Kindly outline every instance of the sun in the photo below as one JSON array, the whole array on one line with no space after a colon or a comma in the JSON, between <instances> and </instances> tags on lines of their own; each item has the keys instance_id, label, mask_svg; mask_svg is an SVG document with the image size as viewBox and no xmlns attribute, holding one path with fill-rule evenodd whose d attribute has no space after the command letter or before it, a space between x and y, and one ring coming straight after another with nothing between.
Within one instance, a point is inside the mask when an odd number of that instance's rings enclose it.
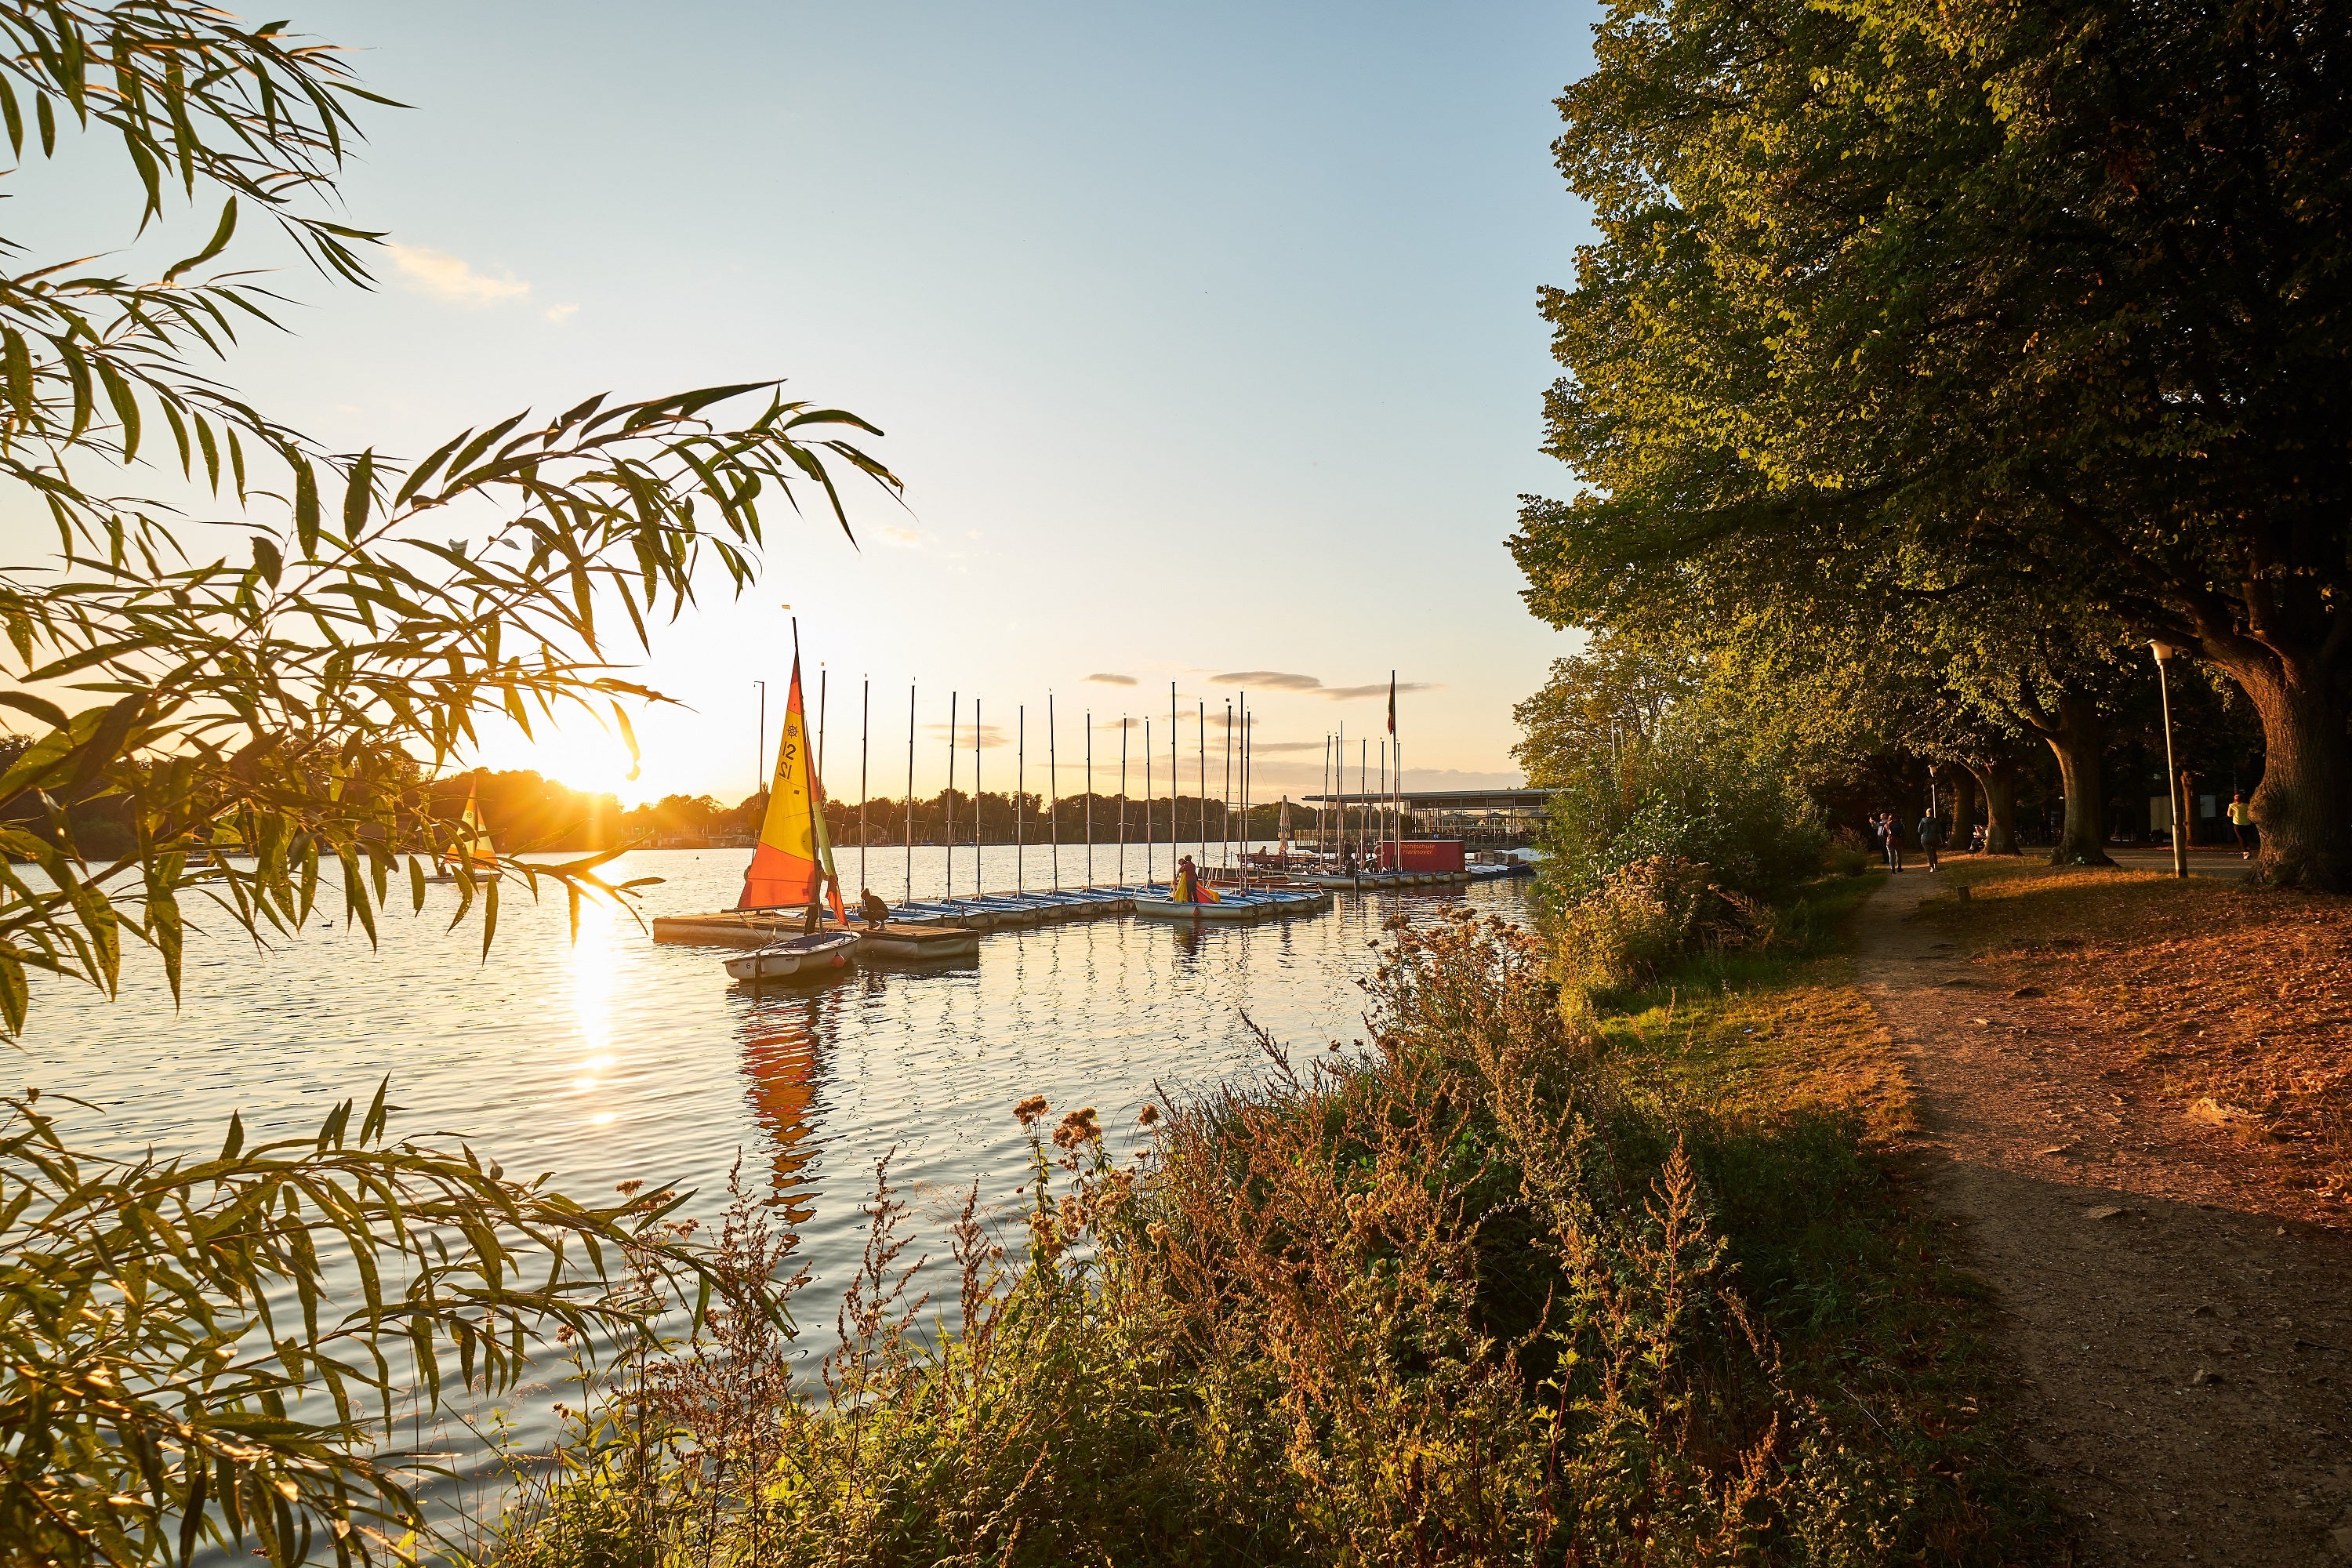
<instances>
[{"instance_id":1,"label":"sun","mask_svg":"<svg viewBox=\"0 0 2352 1568\"><path fill-rule=\"evenodd\" d=\"M495 771L529 769L576 791L595 795L628 791L635 763L620 734L579 716L562 727L536 726L529 737L511 728L502 734L486 734L474 763Z\"/></svg>"}]
</instances>

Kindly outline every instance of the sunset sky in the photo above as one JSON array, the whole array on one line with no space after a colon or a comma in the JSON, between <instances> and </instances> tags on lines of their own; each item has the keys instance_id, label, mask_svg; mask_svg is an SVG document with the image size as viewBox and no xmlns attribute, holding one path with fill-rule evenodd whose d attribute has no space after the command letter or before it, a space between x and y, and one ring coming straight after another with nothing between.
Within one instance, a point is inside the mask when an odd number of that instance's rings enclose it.
<instances>
[{"instance_id":1,"label":"sunset sky","mask_svg":"<svg viewBox=\"0 0 2352 1568\"><path fill-rule=\"evenodd\" d=\"M1393 668L1412 782L1427 786L1512 781L1510 708L1572 644L1526 616L1505 544L1520 491L1566 492L1570 476L1537 450L1549 362L1536 288L1570 279L1584 222L1550 164L1554 95L1587 64L1591 5L1390 5L499 4L307 5L294 27L354 46L364 79L410 108L375 112L346 187L352 220L394 239L373 295L288 277L297 335L252 344L231 374L264 407L336 447L421 454L461 426L609 389L625 395L781 374L798 395L856 409L887 431L876 449L906 481L905 506L857 492L856 548L828 523L776 513L761 586L661 631L643 678L687 705L646 716L638 780L617 742L583 727L535 747L501 738L483 759L641 799L676 791L739 798L757 784L755 678L782 693L792 605L810 664L831 670L830 792L854 792L859 680L874 682L877 794L904 787L908 680L919 680L919 787L938 788L950 691L1006 735L1024 703L1037 759L1049 689L1059 710L1065 791L1084 745L1079 724L1166 711L1171 679L1186 713L1246 685L1260 719L1262 794L1312 790L1325 733L1375 734ZM83 250L128 242L111 206ZM53 195L29 215L62 225L76 215ZM1009 749L989 756L990 786L1011 784Z\"/></svg>"}]
</instances>

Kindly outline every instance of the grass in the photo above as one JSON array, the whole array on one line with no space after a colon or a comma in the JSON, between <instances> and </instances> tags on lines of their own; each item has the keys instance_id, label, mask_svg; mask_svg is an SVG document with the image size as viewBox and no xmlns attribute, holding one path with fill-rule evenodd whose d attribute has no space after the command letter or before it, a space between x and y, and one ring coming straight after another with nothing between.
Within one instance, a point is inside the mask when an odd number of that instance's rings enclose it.
<instances>
[{"instance_id":1,"label":"grass","mask_svg":"<svg viewBox=\"0 0 2352 1568\"><path fill-rule=\"evenodd\" d=\"M1854 988L1849 927L1860 904L1885 880L1877 871L1806 888L1813 941L1768 951L1703 953L1640 993L1616 997L1595 1019L1622 1080L1639 1099L1675 1110L1709 1189L1738 1277L1779 1340L1782 1376L1793 1394L1843 1416L1840 1437L1907 1497L1903 1550L1937 1563L2053 1560L2061 1555L2050 1514L2001 1426L1994 1312L1983 1290L1959 1268L1960 1236L1917 1203L1886 1154L1916 1127L1906 1079L1867 1000ZM1886 1561L1903 1554L1889 1540Z\"/></svg>"},{"instance_id":2,"label":"grass","mask_svg":"<svg viewBox=\"0 0 2352 1568\"><path fill-rule=\"evenodd\" d=\"M956 1231L962 1328L946 1339L915 1333L898 1269L901 1208L880 1175L866 1258L819 1387L779 1384L788 1346L741 1312L716 1314L705 1342L609 1394L609 1439L523 1497L481 1554L524 1568L598 1563L2011 1563L2059 1556L2038 1500L2004 1457L1993 1409L1984 1300L1951 1268L1951 1234L1917 1214L1874 1149L1908 1126L1901 1086L1843 957L1843 923L1873 883L1848 878L1759 925L1774 941L1701 954L1598 1010L1557 983L1555 956L1528 933L1464 916L1435 930L1401 931L1373 989L1372 1051L1347 1063L1296 1064L1270 1040L1262 1078L1160 1110L1148 1158L1112 1163L1090 1111L1017 1106L1035 1153L1021 1229L993 1237L968 1211ZM772 1276L782 1259L749 1209L734 1245L749 1276Z\"/></svg>"},{"instance_id":3,"label":"grass","mask_svg":"<svg viewBox=\"0 0 2352 1568\"><path fill-rule=\"evenodd\" d=\"M2247 1127L2287 1166L2284 1176L2326 1205L2352 1202L2352 1064L2343 1047L2352 1022L2352 902L2322 895L2266 889L2202 877L2180 880L2158 872L2075 868L1956 859L1948 863L1969 900L1938 899L1927 907L1966 953L1990 966L2013 987L2037 987L2074 1011L2086 1033L2110 1041L2120 1057L2145 1070L2160 1090Z\"/></svg>"}]
</instances>

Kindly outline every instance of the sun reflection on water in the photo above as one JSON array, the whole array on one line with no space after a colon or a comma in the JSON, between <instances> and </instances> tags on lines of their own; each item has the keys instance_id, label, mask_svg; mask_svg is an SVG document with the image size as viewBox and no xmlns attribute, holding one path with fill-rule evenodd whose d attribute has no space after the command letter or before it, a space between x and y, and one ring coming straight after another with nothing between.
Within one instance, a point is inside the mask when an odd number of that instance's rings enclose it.
<instances>
[{"instance_id":1,"label":"sun reflection on water","mask_svg":"<svg viewBox=\"0 0 2352 1568\"><path fill-rule=\"evenodd\" d=\"M572 1089L583 1097L596 1094L603 1081L599 1075L614 1066L616 1058L613 1049L613 1005L616 988L619 954L614 951L614 909L600 902L583 900L579 915L577 937L571 947L572 998L580 1042L585 1055L581 1076L572 1079ZM618 1112L608 1109L593 1111L587 1122L595 1127L614 1121Z\"/></svg>"}]
</instances>

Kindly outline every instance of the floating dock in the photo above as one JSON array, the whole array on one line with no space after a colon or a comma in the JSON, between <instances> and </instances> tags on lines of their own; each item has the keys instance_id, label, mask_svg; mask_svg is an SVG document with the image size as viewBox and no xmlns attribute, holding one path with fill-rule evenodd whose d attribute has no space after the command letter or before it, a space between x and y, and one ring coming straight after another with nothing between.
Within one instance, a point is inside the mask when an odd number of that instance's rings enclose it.
<instances>
[{"instance_id":1,"label":"floating dock","mask_svg":"<svg viewBox=\"0 0 2352 1568\"><path fill-rule=\"evenodd\" d=\"M1176 903L1166 883L994 893L891 905L887 923L879 927L825 920L820 930L853 931L860 936L857 959L958 960L977 955L980 934L1067 921L1130 915L1158 920L1245 922L1323 912L1333 907L1336 893L1389 891L1411 888L1462 886L1482 879L1470 872L1369 872L1357 877L1318 876L1219 888L1219 903ZM656 918L652 922L653 939L659 942L709 946L759 947L803 931L802 910L727 910Z\"/></svg>"}]
</instances>

